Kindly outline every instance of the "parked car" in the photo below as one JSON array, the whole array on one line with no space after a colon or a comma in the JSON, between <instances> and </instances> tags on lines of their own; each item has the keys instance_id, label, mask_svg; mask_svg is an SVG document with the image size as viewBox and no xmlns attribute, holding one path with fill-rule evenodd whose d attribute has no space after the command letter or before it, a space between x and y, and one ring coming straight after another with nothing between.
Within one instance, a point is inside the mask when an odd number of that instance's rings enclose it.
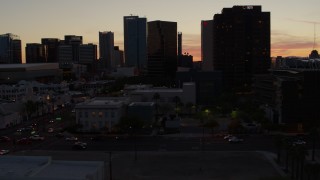
<instances>
[{"instance_id":1,"label":"parked car","mask_svg":"<svg viewBox=\"0 0 320 180\"><path fill-rule=\"evenodd\" d=\"M102 140L102 136L94 136L90 138L92 141L101 141Z\"/></svg>"},{"instance_id":2,"label":"parked car","mask_svg":"<svg viewBox=\"0 0 320 180\"><path fill-rule=\"evenodd\" d=\"M71 137L66 137L65 140L68 141L78 141L78 138L73 136Z\"/></svg>"},{"instance_id":3,"label":"parked car","mask_svg":"<svg viewBox=\"0 0 320 180\"><path fill-rule=\"evenodd\" d=\"M35 135L28 137L32 140L42 140L46 139L42 136L38 135Z\"/></svg>"},{"instance_id":4,"label":"parked car","mask_svg":"<svg viewBox=\"0 0 320 180\"><path fill-rule=\"evenodd\" d=\"M6 150L2 149L4 150L0 150L0 155L4 155L9 153L10 151L11 150Z\"/></svg>"},{"instance_id":5,"label":"parked car","mask_svg":"<svg viewBox=\"0 0 320 180\"><path fill-rule=\"evenodd\" d=\"M234 136L228 139L230 140L227 140L231 143L239 143L245 141L242 139Z\"/></svg>"},{"instance_id":6,"label":"parked car","mask_svg":"<svg viewBox=\"0 0 320 180\"><path fill-rule=\"evenodd\" d=\"M62 133L57 133L55 136L59 138L65 137L66 136Z\"/></svg>"},{"instance_id":7,"label":"parked car","mask_svg":"<svg viewBox=\"0 0 320 180\"><path fill-rule=\"evenodd\" d=\"M54 123L54 120L52 119L48 121L50 122L48 123Z\"/></svg>"},{"instance_id":8,"label":"parked car","mask_svg":"<svg viewBox=\"0 0 320 180\"><path fill-rule=\"evenodd\" d=\"M0 142L8 142L12 140L8 137L6 136L1 136L0 138Z\"/></svg>"},{"instance_id":9,"label":"parked car","mask_svg":"<svg viewBox=\"0 0 320 180\"><path fill-rule=\"evenodd\" d=\"M78 141L73 144L78 145L80 145L78 144L86 146L87 144L87 143L79 141Z\"/></svg>"},{"instance_id":10,"label":"parked car","mask_svg":"<svg viewBox=\"0 0 320 180\"><path fill-rule=\"evenodd\" d=\"M306 142L305 141L301 139L296 139L298 140L294 140L292 143L293 146L300 145L306 145Z\"/></svg>"},{"instance_id":11,"label":"parked car","mask_svg":"<svg viewBox=\"0 0 320 180\"><path fill-rule=\"evenodd\" d=\"M72 149L77 150L83 150L87 148L87 146L83 144L74 144L72 147Z\"/></svg>"},{"instance_id":12,"label":"parked car","mask_svg":"<svg viewBox=\"0 0 320 180\"><path fill-rule=\"evenodd\" d=\"M230 138L235 137L233 135L229 134L225 135L224 138L225 140L229 140Z\"/></svg>"},{"instance_id":13,"label":"parked car","mask_svg":"<svg viewBox=\"0 0 320 180\"><path fill-rule=\"evenodd\" d=\"M18 140L17 139L17 144L25 145L32 144L32 141L28 138L22 138Z\"/></svg>"},{"instance_id":14,"label":"parked car","mask_svg":"<svg viewBox=\"0 0 320 180\"><path fill-rule=\"evenodd\" d=\"M48 133L50 133L54 132L54 129L52 128L48 128Z\"/></svg>"}]
</instances>

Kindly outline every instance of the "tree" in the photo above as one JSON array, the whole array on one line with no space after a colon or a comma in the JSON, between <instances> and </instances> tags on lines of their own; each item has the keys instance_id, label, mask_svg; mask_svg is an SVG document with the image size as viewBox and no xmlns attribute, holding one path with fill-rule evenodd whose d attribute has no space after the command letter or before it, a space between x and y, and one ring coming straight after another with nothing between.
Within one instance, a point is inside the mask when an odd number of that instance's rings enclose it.
<instances>
[{"instance_id":1,"label":"tree","mask_svg":"<svg viewBox=\"0 0 320 180\"><path fill-rule=\"evenodd\" d=\"M177 115L178 113L178 107L181 102L180 97L176 96L173 98L173 102L175 103L175 111Z\"/></svg>"},{"instance_id":2,"label":"tree","mask_svg":"<svg viewBox=\"0 0 320 180\"><path fill-rule=\"evenodd\" d=\"M212 134L214 134L214 129L217 127L219 127L219 123L211 116L203 125L205 127L211 129Z\"/></svg>"},{"instance_id":3,"label":"tree","mask_svg":"<svg viewBox=\"0 0 320 180\"><path fill-rule=\"evenodd\" d=\"M284 143L283 139L283 135L277 135L276 137L275 135L274 143L277 150L277 163L280 164L281 158L281 151L283 147L284 144L283 141Z\"/></svg>"},{"instance_id":4,"label":"tree","mask_svg":"<svg viewBox=\"0 0 320 180\"><path fill-rule=\"evenodd\" d=\"M312 142L312 154L311 158L312 156L312 161L316 160L315 159L315 148L317 137L319 136L319 132L318 132L317 128L313 128L311 131L310 136L311 134Z\"/></svg>"},{"instance_id":5,"label":"tree","mask_svg":"<svg viewBox=\"0 0 320 180\"><path fill-rule=\"evenodd\" d=\"M138 132L142 129L145 124L145 122L141 119L135 116L122 116L118 124L116 125L118 129L124 132L130 133L134 133Z\"/></svg>"},{"instance_id":6,"label":"tree","mask_svg":"<svg viewBox=\"0 0 320 180\"><path fill-rule=\"evenodd\" d=\"M155 100L156 114L156 120L158 120L159 110L159 106L158 101L160 98L160 94L158 93L154 93L153 98L154 102Z\"/></svg>"},{"instance_id":7,"label":"tree","mask_svg":"<svg viewBox=\"0 0 320 180\"><path fill-rule=\"evenodd\" d=\"M36 103L30 100L27 101L23 104L25 112L27 113L27 118L30 119L32 114L35 112L36 112L37 108L37 107Z\"/></svg>"}]
</instances>

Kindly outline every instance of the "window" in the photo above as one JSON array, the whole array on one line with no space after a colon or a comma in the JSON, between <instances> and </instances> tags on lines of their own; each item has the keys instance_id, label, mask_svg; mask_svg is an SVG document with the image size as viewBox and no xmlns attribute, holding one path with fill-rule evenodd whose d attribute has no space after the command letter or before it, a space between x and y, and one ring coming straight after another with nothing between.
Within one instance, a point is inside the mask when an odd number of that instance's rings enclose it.
<instances>
[{"instance_id":1,"label":"window","mask_svg":"<svg viewBox=\"0 0 320 180\"><path fill-rule=\"evenodd\" d=\"M102 112L99 112L99 117L102 118L103 114Z\"/></svg>"},{"instance_id":2,"label":"window","mask_svg":"<svg viewBox=\"0 0 320 180\"><path fill-rule=\"evenodd\" d=\"M87 119L88 117L88 112L85 112L85 115L84 115Z\"/></svg>"},{"instance_id":3,"label":"window","mask_svg":"<svg viewBox=\"0 0 320 180\"><path fill-rule=\"evenodd\" d=\"M111 118L114 118L115 114L112 110L111 114Z\"/></svg>"},{"instance_id":4,"label":"window","mask_svg":"<svg viewBox=\"0 0 320 180\"><path fill-rule=\"evenodd\" d=\"M78 114L81 119L82 116L82 112L80 110L79 114Z\"/></svg>"},{"instance_id":5,"label":"window","mask_svg":"<svg viewBox=\"0 0 320 180\"><path fill-rule=\"evenodd\" d=\"M92 116L95 117L96 116L96 112L92 112Z\"/></svg>"},{"instance_id":6,"label":"window","mask_svg":"<svg viewBox=\"0 0 320 180\"><path fill-rule=\"evenodd\" d=\"M105 112L105 116L107 119L108 115L108 112L106 110Z\"/></svg>"}]
</instances>

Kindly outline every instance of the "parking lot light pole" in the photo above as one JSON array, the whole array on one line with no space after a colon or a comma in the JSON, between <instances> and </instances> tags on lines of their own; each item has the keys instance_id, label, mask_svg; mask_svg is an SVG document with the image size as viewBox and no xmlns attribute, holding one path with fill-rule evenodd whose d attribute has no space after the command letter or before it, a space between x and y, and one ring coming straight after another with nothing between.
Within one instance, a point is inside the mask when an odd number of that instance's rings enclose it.
<instances>
[{"instance_id":1,"label":"parking lot light pole","mask_svg":"<svg viewBox=\"0 0 320 180\"><path fill-rule=\"evenodd\" d=\"M109 172L110 178L109 176L110 180L112 180L112 153L110 150L109 155Z\"/></svg>"}]
</instances>

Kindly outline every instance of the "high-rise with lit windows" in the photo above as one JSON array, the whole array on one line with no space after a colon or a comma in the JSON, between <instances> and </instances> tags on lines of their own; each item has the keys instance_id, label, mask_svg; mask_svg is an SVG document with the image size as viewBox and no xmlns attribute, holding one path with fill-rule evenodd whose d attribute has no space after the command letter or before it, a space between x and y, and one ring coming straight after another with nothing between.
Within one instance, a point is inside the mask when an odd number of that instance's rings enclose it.
<instances>
[{"instance_id":1,"label":"high-rise with lit windows","mask_svg":"<svg viewBox=\"0 0 320 180\"><path fill-rule=\"evenodd\" d=\"M215 14L213 18L213 66L214 70L222 71L225 84L228 87L241 87L250 85L254 74L260 74L267 73L267 71L270 67L271 62L270 53L270 12L262 12L261 6L234 6L231 8L223 8L222 13L220 14Z\"/></svg>"}]
</instances>

